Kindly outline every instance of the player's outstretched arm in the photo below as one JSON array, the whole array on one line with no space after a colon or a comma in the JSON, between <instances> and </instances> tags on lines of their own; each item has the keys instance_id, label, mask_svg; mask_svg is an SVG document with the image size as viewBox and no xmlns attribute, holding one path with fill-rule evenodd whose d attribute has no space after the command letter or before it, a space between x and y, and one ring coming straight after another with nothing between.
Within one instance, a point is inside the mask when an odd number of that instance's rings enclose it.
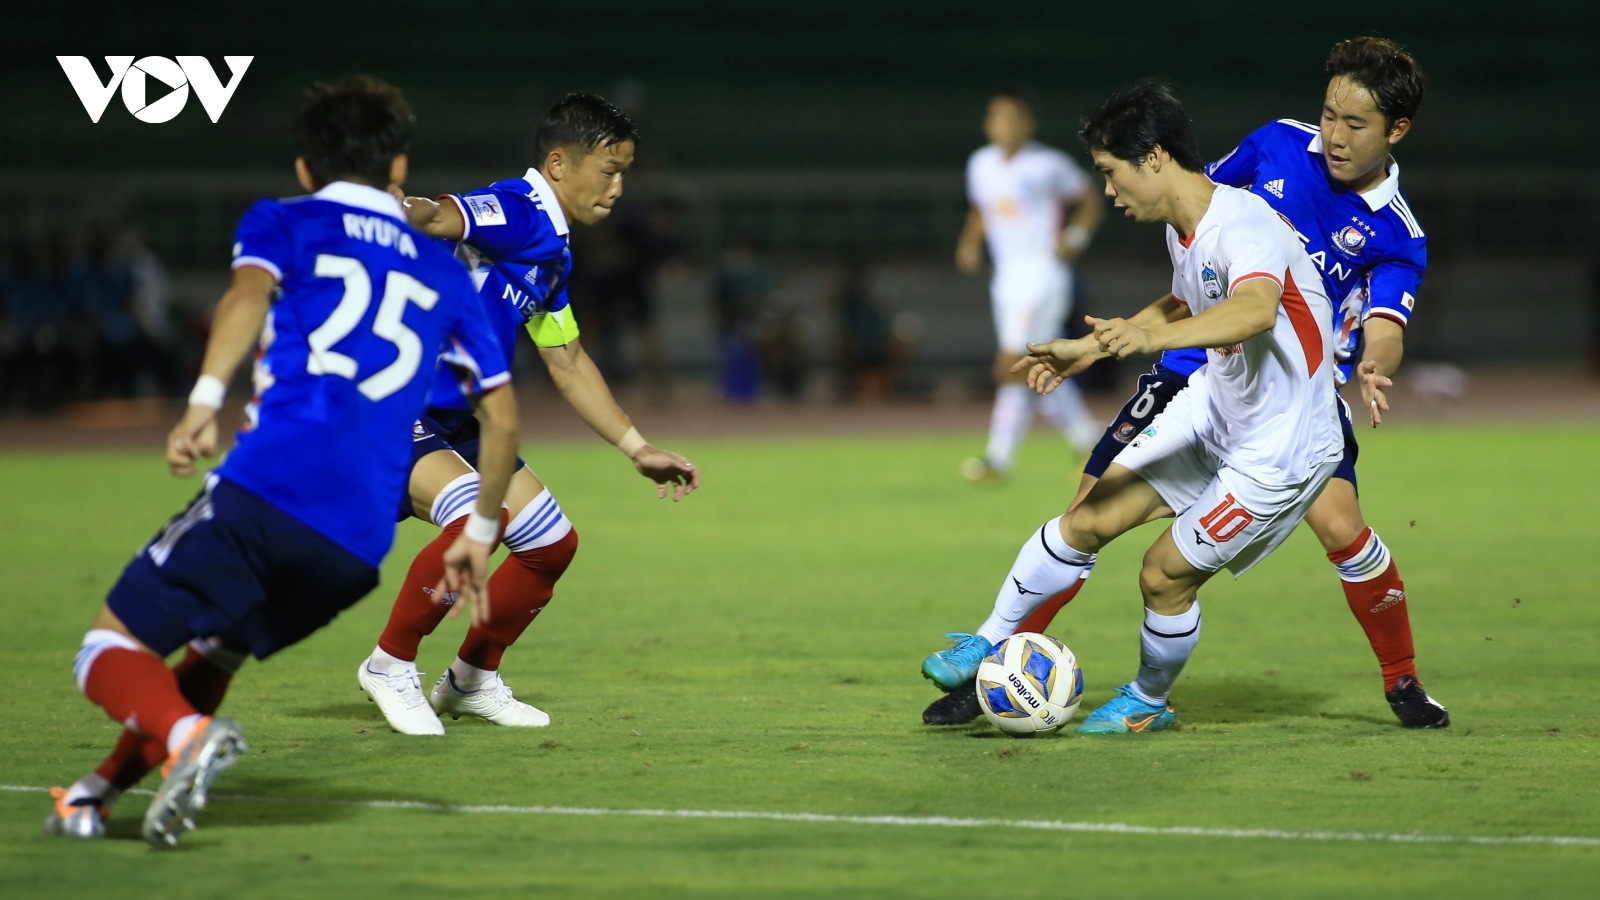
<instances>
[{"instance_id":1,"label":"player's outstretched arm","mask_svg":"<svg viewBox=\"0 0 1600 900\"><path fill-rule=\"evenodd\" d=\"M445 573L434 595L440 599L453 592L458 599L450 614L457 615L463 601L470 607L473 624L487 624L489 614L488 561L500 538L500 512L516 463L518 438L516 401L510 384L504 384L472 400L480 428L478 467L480 482L477 505L462 533L444 555Z\"/></svg>"},{"instance_id":2,"label":"player's outstretched arm","mask_svg":"<svg viewBox=\"0 0 1600 900\"><path fill-rule=\"evenodd\" d=\"M1068 217L1068 222L1059 239L1057 253L1060 258L1068 262L1074 262L1088 246L1098 229L1104 216L1105 198L1098 192L1088 191L1071 207Z\"/></svg>"},{"instance_id":3,"label":"player's outstretched arm","mask_svg":"<svg viewBox=\"0 0 1600 900\"><path fill-rule=\"evenodd\" d=\"M1160 353L1171 349L1224 347L1239 343L1271 328L1275 322L1281 291L1277 283L1268 278L1258 277L1241 282L1228 298L1197 315L1179 317L1160 324L1144 325L1131 320L1086 318L1095 328L1095 336L1102 350L1121 359L1131 355Z\"/></svg>"},{"instance_id":4,"label":"player's outstretched arm","mask_svg":"<svg viewBox=\"0 0 1600 900\"><path fill-rule=\"evenodd\" d=\"M617 404L601 373L578 341L574 340L561 346L539 348L540 355L560 393L587 424L606 440L619 448L632 460L637 471L658 484L658 497L665 498L670 484L674 502L686 496L699 486L699 472L692 463L680 455L655 448L643 439L626 414Z\"/></svg>"},{"instance_id":5,"label":"player's outstretched arm","mask_svg":"<svg viewBox=\"0 0 1600 900\"><path fill-rule=\"evenodd\" d=\"M193 476L197 457L212 457L216 451L217 429L215 417L224 400L227 386L238 367L257 343L271 305L277 278L263 268L246 265L234 270L231 284L215 310L201 370L184 416L169 434L167 441L167 461L173 474L180 477Z\"/></svg>"},{"instance_id":6,"label":"player's outstretched arm","mask_svg":"<svg viewBox=\"0 0 1600 900\"><path fill-rule=\"evenodd\" d=\"M432 237L455 241L462 240L465 235L465 222L459 209L454 202L441 203L427 198L407 196L398 187L391 191L403 207L411 226Z\"/></svg>"},{"instance_id":7,"label":"player's outstretched arm","mask_svg":"<svg viewBox=\"0 0 1600 900\"><path fill-rule=\"evenodd\" d=\"M1403 344L1404 328L1397 321L1377 316L1370 316L1363 324L1363 354L1357 372L1361 394L1369 413L1372 427L1376 428L1381 424L1382 414L1390 411L1385 391L1393 386L1392 375L1396 372L1403 357Z\"/></svg>"}]
</instances>

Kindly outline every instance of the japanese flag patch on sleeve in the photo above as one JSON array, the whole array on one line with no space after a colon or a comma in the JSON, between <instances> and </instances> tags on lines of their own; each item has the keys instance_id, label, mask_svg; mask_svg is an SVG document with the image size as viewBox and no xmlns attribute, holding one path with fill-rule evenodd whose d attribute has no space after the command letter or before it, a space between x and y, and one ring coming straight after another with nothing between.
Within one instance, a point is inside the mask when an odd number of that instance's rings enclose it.
<instances>
[{"instance_id":1,"label":"japanese flag patch on sleeve","mask_svg":"<svg viewBox=\"0 0 1600 900\"><path fill-rule=\"evenodd\" d=\"M471 215L476 226L490 226L507 224L506 216L499 199L492 195L470 195L462 198L464 204Z\"/></svg>"}]
</instances>

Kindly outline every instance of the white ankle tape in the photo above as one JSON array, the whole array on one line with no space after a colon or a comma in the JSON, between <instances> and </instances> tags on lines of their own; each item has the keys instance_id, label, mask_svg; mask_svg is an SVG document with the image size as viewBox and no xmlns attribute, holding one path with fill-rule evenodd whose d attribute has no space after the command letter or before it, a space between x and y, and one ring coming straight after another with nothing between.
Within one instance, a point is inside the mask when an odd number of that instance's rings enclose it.
<instances>
[{"instance_id":1,"label":"white ankle tape","mask_svg":"<svg viewBox=\"0 0 1600 900\"><path fill-rule=\"evenodd\" d=\"M549 491L545 489L525 507L508 525L503 542L512 553L521 552L554 544L572 531L572 526Z\"/></svg>"},{"instance_id":2,"label":"white ankle tape","mask_svg":"<svg viewBox=\"0 0 1600 900\"><path fill-rule=\"evenodd\" d=\"M74 677L80 691L84 691L89 673L100 654L109 649L117 648L137 651L141 650L140 645L131 638L119 632L107 629L92 629L85 634L80 650L74 662Z\"/></svg>"},{"instance_id":3,"label":"white ankle tape","mask_svg":"<svg viewBox=\"0 0 1600 900\"><path fill-rule=\"evenodd\" d=\"M443 527L472 511L476 503L479 493L480 475L476 472L469 472L458 477L445 486L435 498L430 511L430 519L436 526Z\"/></svg>"}]
</instances>

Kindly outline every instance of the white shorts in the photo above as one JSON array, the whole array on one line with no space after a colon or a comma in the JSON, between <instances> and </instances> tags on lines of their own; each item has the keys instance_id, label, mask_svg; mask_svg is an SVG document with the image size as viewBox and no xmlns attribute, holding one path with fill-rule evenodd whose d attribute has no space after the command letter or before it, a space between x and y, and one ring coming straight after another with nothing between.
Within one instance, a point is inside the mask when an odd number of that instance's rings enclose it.
<instances>
[{"instance_id":1,"label":"white shorts","mask_svg":"<svg viewBox=\"0 0 1600 900\"><path fill-rule=\"evenodd\" d=\"M1195 430L1196 391L1186 388L1115 458L1115 463L1130 469L1152 486L1177 516L1172 526L1172 536L1183 557L1199 570L1215 572L1225 567L1239 577L1279 546L1301 522L1340 463L1338 458L1324 462L1306 482L1287 486L1266 485L1229 466L1206 447Z\"/></svg>"},{"instance_id":2,"label":"white shorts","mask_svg":"<svg viewBox=\"0 0 1600 900\"><path fill-rule=\"evenodd\" d=\"M1071 292L1072 282L1070 268L1060 264L1041 264L1037 265L1013 265L996 271L991 283L991 300L999 349L1007 353L1026 354L1028 343L1040 344L1061 337L1072 303Z\"/></svg>"}]
</instances>

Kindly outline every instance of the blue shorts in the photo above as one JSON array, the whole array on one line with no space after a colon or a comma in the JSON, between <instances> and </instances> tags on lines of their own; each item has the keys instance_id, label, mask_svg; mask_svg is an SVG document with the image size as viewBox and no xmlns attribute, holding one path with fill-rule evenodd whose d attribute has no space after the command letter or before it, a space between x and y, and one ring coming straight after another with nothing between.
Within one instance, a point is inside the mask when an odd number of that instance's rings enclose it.
<instances>
[{"instance_id":1,"label":"blue shorts","mask_svg":"<svg viewBox=\"0 0 1600 900\"><path fill-rule=\"evenodd\" d=\"M472 411L429 407L414 426L411 464L412 468L424 457L441 450L453 450L476 470L480 437L479 423ZM425 520L429 518L427 509L419 513L413 510L409 490L403 490L398 505L397 522L413 517ZM519 455L516 470L526 465Z\"/></svg>"},{"instance_id":2,"label":"blue shorts","mask_svg":"<svg viewBox=\"0 0 1600 900\"><path fill-rule=\"evenodd\" d=\"M1083 473L1099 478L1133 437L1145 428L1189 382L1187 377L1157 364L1150 373L1140 376L1134 395L1116 416L1092 452ZM1344 440L1344 455L1333 476L1357 485L1355 467L1359 452L1348 405L1340 398L1337 403Z\"/></svg>"},{"instance_id":3,"label":"blue shorts","mask_svg":"<svg viewBox=\"0 0 1600 900\"><path fill-rule=\"evenodd\" d=\"M185 512L174 518L135 556L109 594L107 605L133 636L163 657L197 637L220 636L229 646L246 648L260 660L316 632L378 585L379 573L362 559L256 495L213 474Z\"/></svg>"}]
</instances>

